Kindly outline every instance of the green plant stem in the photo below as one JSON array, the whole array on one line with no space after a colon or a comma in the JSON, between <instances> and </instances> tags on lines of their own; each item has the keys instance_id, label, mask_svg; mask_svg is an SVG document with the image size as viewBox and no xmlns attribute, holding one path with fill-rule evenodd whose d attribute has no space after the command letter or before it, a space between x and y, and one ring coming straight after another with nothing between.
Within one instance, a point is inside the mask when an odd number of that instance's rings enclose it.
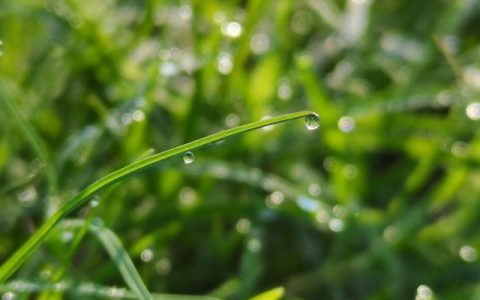
<instances>
[{"instance_id":1,"label":"green plant stem","mask_svg":"<svg viewBox=\"0 0 480 300\"><path fill-rule=\"evenodd\" d=\"M295 119L302 118L311 113L308 111L303 111L284 115L243 125L225 130L199 139L162 152L148 157L144 159L126 166L105 176L87 187L69 201L64 204L16 251L13 254L0 268L0 283L4 283L40 245L47 235L60 220L83 204L88 201L89 197L101 189L127 177L154 165L159 162L170 157L198 148L204 145L219 141L228 137L263 127Z\"/></svg>"}]
</instances>

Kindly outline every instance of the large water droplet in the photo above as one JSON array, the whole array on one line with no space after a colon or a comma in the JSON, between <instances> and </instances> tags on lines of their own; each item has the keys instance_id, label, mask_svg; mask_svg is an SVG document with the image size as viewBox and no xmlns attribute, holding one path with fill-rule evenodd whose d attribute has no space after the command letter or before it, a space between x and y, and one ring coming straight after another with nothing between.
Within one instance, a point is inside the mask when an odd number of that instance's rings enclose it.
<instances>
[{"instance_id":1,"label":"large water droplet","mask_svg":"<svg viewBox=\"0 0 480 300\"><path fill-rule=\"evenodd\" d=\"M309 113L305 118L305 125L308 130L314 130L318 128L319 126L319 118L318 114L314 113Z\"/></svg>"},{"instance_id":2,"label":"large water droplet","mask_svg":"<svg viewBox=\"0 0 480 300\"><path fill-rule=\"evenodd\" d=\"M194 160L194 156L192 152L189 151L187 152L183 155L183 160L185 164L189 164L193 162Z\"/></svg>"},{"instance_id":3,"label":"large water droplet","mask_svg":"<svg viewBox=\"0 0 480 300\"><path fill-rule=\"evenodd\" d=\"M4 300L13 300L17 297L15 297L16 295L12 292L9 291L3 294L1 299Z\"/></svg>"}]
</instances>

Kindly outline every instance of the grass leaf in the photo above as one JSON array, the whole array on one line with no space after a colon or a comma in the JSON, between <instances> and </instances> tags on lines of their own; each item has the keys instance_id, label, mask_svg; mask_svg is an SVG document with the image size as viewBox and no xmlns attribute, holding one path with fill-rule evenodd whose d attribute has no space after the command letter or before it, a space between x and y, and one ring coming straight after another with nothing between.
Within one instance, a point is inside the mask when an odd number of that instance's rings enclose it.
<instances>
[{"instance_id":1,"label":"grass leaf","mask_svg":"<svg viewBox=\"0 0 480 300\"><path fill-rule=\"evenodd\" d=\"M94 194L100 190L122 179L146 169L158 163L163 160L200 147L204 145L219 141L232 136L263 127L304 117L312 112L306 111L299 112L282 115L263 120L258 121L228 129L199 139L159 153L148 157L139 161L126 166L103 177L87 187L65 204L54 214L0 267L0 283L5 282L40 245L55 225L63 218L86 202Z\"/></svg>"}]
</instances>

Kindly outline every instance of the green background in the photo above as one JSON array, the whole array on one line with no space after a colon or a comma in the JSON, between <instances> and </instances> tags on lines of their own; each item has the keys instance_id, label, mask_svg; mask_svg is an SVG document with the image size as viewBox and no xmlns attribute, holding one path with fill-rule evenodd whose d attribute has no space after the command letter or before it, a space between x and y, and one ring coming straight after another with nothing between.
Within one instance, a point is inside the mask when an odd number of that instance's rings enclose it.
<instances>
[{"instance_id":1,"label":"green background","mask_svg":"<svg viewBox=\"0 0 480 300\"><path fill-rule=\"evenodd\" d=\"M275 115L303 110L317 111L321 128L309 132L299 120L244 134L194 151L195 161L188 165L176 156L97 195L98 207L84 207L69 217L90 219L112 230L120 238L151 293L209 294L228 299L243 299L277 286L284 286L287 299L477 299L480 295L479 234L480 202L480 140L478 133L480 114L480 4L477 0L374 1L370 0L187 1L1 0L0 5L0 197L0 263L6 260L52 212L91 182L137 159L221 130ZM52 285L52 276L66 259L70 264L62 278L75 288L89 281L98 286L125 286L119 271L95 237L87 234L72 258L66 255L77 231L58 228L15 276L30 283ZM82 299L82 295L69 290L57 298Z\"/></svg>"}]
</instances>

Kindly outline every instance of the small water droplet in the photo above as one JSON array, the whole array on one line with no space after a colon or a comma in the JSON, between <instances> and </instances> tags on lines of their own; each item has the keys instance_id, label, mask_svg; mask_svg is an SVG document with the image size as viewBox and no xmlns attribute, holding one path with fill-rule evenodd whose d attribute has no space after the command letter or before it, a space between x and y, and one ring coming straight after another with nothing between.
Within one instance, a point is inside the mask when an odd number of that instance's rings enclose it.
<instances>
[{"instance_id":1,"label":"small water droplet","mask_svg":"<svg viewBox=\"0 0 480 300\"><path fill-rule=\"evenodd\" d=\"M194 160L194 156L192 152L189 151L187 152L183 155L183 160L185 164L189 164L193 162Z\"/></svg>"},{"instance_id":2,"label":"small water droplet","mask_svg":"<svg viewBox=\"0 0 480 300\"><path fill-rule=\"evenodd\" d=\"M340 118L338 122L338 127L342 132L347 133L351 132L355 127L355 121L352 117L348 116L344 116Z\"/></svg>"},{"instance_id":3,"label":"small water droplet","mask_svg":"<svg viewBox=\"0 0 480 300\"><path fill-rule=\"evenodd\" d=\"M266 201L266 205L272 208L275 207L276 207L282 204L284 200L284 195L282 192L278 191L274 191L271 195L267 196Z\"/></svg>"},{"instance_id":4,"label":"small water droplet","mask_svg":"<svg viewBox=\"0 0 480 300\"><path fill-rule=\"evenodd\" d=\"M242 218L238 220L235 227L236 227L236 230L241 234L245 234L249 232L251 228L251 223L248 219L244 218Z\"/></svg>"},{"instance_id":5,"label":"small water droplet","mask_svg":"<svg viewBox=\"0 0 480 300\"><path fill-rule=\"evenodd\" d=\"M100 197L97 195L96 195L93 197L92 198L89 204L92 207L97 207L99 205Z\"/></svg>"},{"instance_id":6,"label":"small water droplet","mask_svg":"<svg viewBox=\"0 0 480 300\"><path fill-rule=\"evenodd\" d=\"M319 126L319 118L318 114L314 113L309 113L305 118L305 125L308 130L314 130L318 128Z\"/></svg>"},{"instance_id":7,"label":"small water droplet","mask_svg":"<svg viewBox=\"0 0 480 300\"><path fill-rule=\"evenodd\" d=\"M249 240L247 246L249 251L254 252L259 252L262 248L262 242L257 238L251 238L253 239Z\"/></svg>"},{"instance_id":8,"label":"small water droplet","mask_svg":"<svg viewBox=\"0 0 480 300\"><path fill-rule=\"evenodd\" d=\"M459 255L464 261L469 262L473 262L477 260L478 256L477 251L473 247L466 245L468 246L463 246L459 251Z\"/></svg>"},{"instance_id":9,"label":"small water droplet","mask_svg":"<svg viewBox=\"0 0 480 300\"><path fill-rule=\"evenodd\" d=\"M153 258L154 254L152 250L148 248L145 248L141 253L140 257L143 262L150 262Z\"/></svg>"},{"instance_id":10,"label":"small water droplet","mask_svg":"<svg viewBox=\"0 0 480 300\"><path fill-rule=\"evenodd\" d=\"M342 220L335 218L334 218L329 221L328 226L333 232L339 232L343 230L344 228L344 224Z\"/></svg>"},{"instance_id":11,"label":"small water droplet","mask_svg":"<svg viewBox=\"0 0 480 300\"><path fill-rule=\"evenodd\" d=\"M383 233L384 240L392 244L396 244L400 239L401 237L401 233L398 227L394 226L390 226L386 227Z\"/></svg>"},{"instance_id":12,"label":"small water droplet","mask_svg":"<svg viewBox=\"0 0 480 300\"><path fill-rule=\"evenodd\" d=\"M431 288L426 285L419 285L417 289L416 300L429 300L433 299L433 293L431 289Z\"/></svg>"},{"instance_id":13,"label":"small water droplet","mask_svg":"<svg viewBox=\"0 0 480 300\"><path fill-rule=\"evenodd\" d=\"M155 263L155 268L158 274L163 275L165 275L169 273L171 269L171 261L167 258L162 258Z\"/></svg>"},{"instance_id":14,"label":"small water droplet","mask_svg":"<svg viewBox=\"0 0 480 300\"><path fill-rule=\"evenodd\" d=\"M4 55L3 54L3 42L4 41L0 40L0 56Z\"/></svg>"}]
</instances>

